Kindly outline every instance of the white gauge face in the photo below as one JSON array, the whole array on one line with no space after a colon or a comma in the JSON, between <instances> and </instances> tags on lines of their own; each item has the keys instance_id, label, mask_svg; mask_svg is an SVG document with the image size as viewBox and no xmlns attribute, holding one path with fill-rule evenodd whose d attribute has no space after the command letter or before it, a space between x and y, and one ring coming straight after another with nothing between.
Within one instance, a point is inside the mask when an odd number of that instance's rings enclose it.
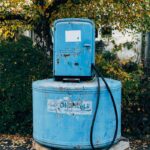
<instances>
[{"instance_id":1,"label":"white gauge face","mask_svg":"<svg viewBox=\"0 0 150 150\"><path fill-rule=\"evenodd\" d=\"M81 31L79 30L71 30L69 31L65 31L65 42L81 42Z\"/></svg>"}]
</instances>

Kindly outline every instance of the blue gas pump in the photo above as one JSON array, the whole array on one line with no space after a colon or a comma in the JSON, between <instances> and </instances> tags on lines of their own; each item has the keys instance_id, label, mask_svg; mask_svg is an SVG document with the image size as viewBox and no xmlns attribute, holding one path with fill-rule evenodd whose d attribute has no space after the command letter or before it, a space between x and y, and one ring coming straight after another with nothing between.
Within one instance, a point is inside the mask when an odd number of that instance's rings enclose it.
<instances>
[{"instance_id":1,"label":"blue gas pump","mask_svg":"<svg viewBox=\"0 0 150 150\"><path fill-rule=\"evenodd\" d=\"M95 63L95 28L94 24L91 20L87 19L77 19L73 18L75 19L62 19L55 21L54 26L54 39L53 64L53 70L55 79L72 78L77 78L82 80L86 80L91 78L93 75L91 67L93 63L94 65Z\"/></svg>"},{"instance_id":2,"label":"blue gas pump","mask_svg":"<svg viewBox=\"0 0 150 150\"><path fill-rule=\"evenodd\" d=\"M108 79L105 79L95 66L95 27L93 22L88 19L69 18L67 19L60 19L54 22L54 29L53 68L53 74L54 78L52 79L37 81L33 83L33 133L34 139L40 143L50 147L69 149L90 149L95 150L95 147L100 149L104 147L108 150L121 136L121 85L120 81ZM73 81L81 81L79 82L71 82Z\"/></svg>"},{"instance_id":3,"label":"blue gas pump","mask_svg":"<svg viewBox=\"0 0 150 150\"><path fill-rule=\"evenodd\" d=\"M114 98L112 93L106 81L100 72L98 72L95 66L95 26L94 24L91 20L87 19L69 18L67 19L60 19L54 22L54 41L53 62L53 68L54 76L56 80L68 80L73 79L88 80L92 79L94 74L93 71L95 71L97 79L98 85L98 91L97 102L95 111L92 122L90 136L90 142L93 149L94 149L93 138L93 133L94 125L98 108L99 104L100 88L100 84L99 77L100 75L107 88L113 103L113 105L116 117L116 127L113 139L111 144L112 146L114 142L117 135L118 125L118 117L117 110Z\"/></svg>"}]
</instances>

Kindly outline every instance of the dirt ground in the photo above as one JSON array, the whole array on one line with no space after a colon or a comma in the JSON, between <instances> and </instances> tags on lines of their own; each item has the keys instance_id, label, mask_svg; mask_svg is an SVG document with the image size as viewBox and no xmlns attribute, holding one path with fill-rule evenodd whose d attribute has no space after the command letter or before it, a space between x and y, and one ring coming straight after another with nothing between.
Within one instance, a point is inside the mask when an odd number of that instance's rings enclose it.
<instances>
[{"instance_id":1,"label":"dirt ground","mask_svg":"<svg viewBox=\"0 0 150 150\"><path fill-rule=\"evenodd\" d=\"M8 135L0 134L0 150L33 150L32 147L32 142L33 140L31 136L27 136L25 137L18 135ZM142 139L144 140L138 139L130 139L130 142L131 150L150 150L150 139Z\"/></svg>"}]
</instances>

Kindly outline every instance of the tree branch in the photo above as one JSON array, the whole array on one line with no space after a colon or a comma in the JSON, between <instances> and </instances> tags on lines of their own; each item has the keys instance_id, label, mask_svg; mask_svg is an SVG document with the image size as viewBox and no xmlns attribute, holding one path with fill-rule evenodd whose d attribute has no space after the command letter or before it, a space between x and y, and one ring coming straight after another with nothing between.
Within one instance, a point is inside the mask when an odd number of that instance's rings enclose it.
<instances>
[{"instance_id":1,"label":"tree branch","mask_svg":"<svg viewBox=\"0 0 150 150\"><path fill-rule=\"evenodd\" d=\"M1 14L0 17L0 22L7 21L11 21L16 20L24 22L27 24L31 24L32 21L31 18L27 17L29 18L24 18L26 17L18 14L11 14L7 15L4 17L5 16ZM2 16L3 16L3 17L2 18Z\"/></svg>"},{"instance_id":2,"label":"tree branch","mask_svg":"<svg viewBox=\"0 0 150 150\"><path fill-rule=\"evenodd\" d=\"M51 15L52 14L49 12L53 12L53 11L58 9L60 5L64 4L69 0L55 0L51 6L50 4L46 10L45 10L44 14L48 14L47 13L50 15L46 18L50 19Z\"/></svg>"}]
</instances>

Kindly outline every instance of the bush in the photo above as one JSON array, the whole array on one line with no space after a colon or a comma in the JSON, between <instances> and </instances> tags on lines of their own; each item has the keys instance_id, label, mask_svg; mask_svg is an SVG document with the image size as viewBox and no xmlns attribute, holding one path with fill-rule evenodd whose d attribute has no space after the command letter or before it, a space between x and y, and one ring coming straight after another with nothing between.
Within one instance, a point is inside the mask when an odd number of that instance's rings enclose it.
<instances>
[{"instance_id":1,"label":"bush","mask_svg":"<svg viewBox=\"0 0 150 150\"><path fill-rule=\"evenodd\" d=\"M110 77L114 79L117 79L121 81L123 85L123 102L131 102L133 99L134 101L139 99L139 95L140 91L139 92L140 82L141 78L143 74L142 67L142 66L132 62L125 63L121 63L117 58L114 53L112 53L107 51L100 55L97 55L96 58L97 65L100 70L106 77ZM135 67L132 67L132 70L131 67L132 66L136 66L136 70Z\"/></svg>"},{"instance_id":2,"label":"bush","mask_svg":"<svg viewBox=\"0 0 150 150\"><path fill-rule=\"evenodd\" d=\"M29 38L25 37L19 37L21 38L17 41L2 41L0 44L0 107L1 105L0 114L0 132L3 133L17 133L31 133L32 129L32 88L31 90L32 85L32 81L49 77L50 76L50 72L49 61L46 54L43 49L40 48L32 45L34 44L32 42Z\"/></svg>"},{"instance_id":3,"label":"bush","mask_svg":"<svg viewBox=\"0 0 150 150\"><path fill-rule=\"evenodd\" d=\"M120 62L115 55L116 54L107 51L105 52L97 55L96 58L96 62L99 69L104 75L106 77L110 77L114 79L120 80L122 83L123 88L122 89L122 131L124 135L130 135L141 137L139 136L147 135L149 130L150 130L150 126L148 122L148 117L149 113L148 108L150 106L150 102L147 100L150 98L149 89L150 91L150 86L148 80L150 79L144 77L143 68L141 64L139 64L132 62Z\"/></svg>"}]
</instances>

